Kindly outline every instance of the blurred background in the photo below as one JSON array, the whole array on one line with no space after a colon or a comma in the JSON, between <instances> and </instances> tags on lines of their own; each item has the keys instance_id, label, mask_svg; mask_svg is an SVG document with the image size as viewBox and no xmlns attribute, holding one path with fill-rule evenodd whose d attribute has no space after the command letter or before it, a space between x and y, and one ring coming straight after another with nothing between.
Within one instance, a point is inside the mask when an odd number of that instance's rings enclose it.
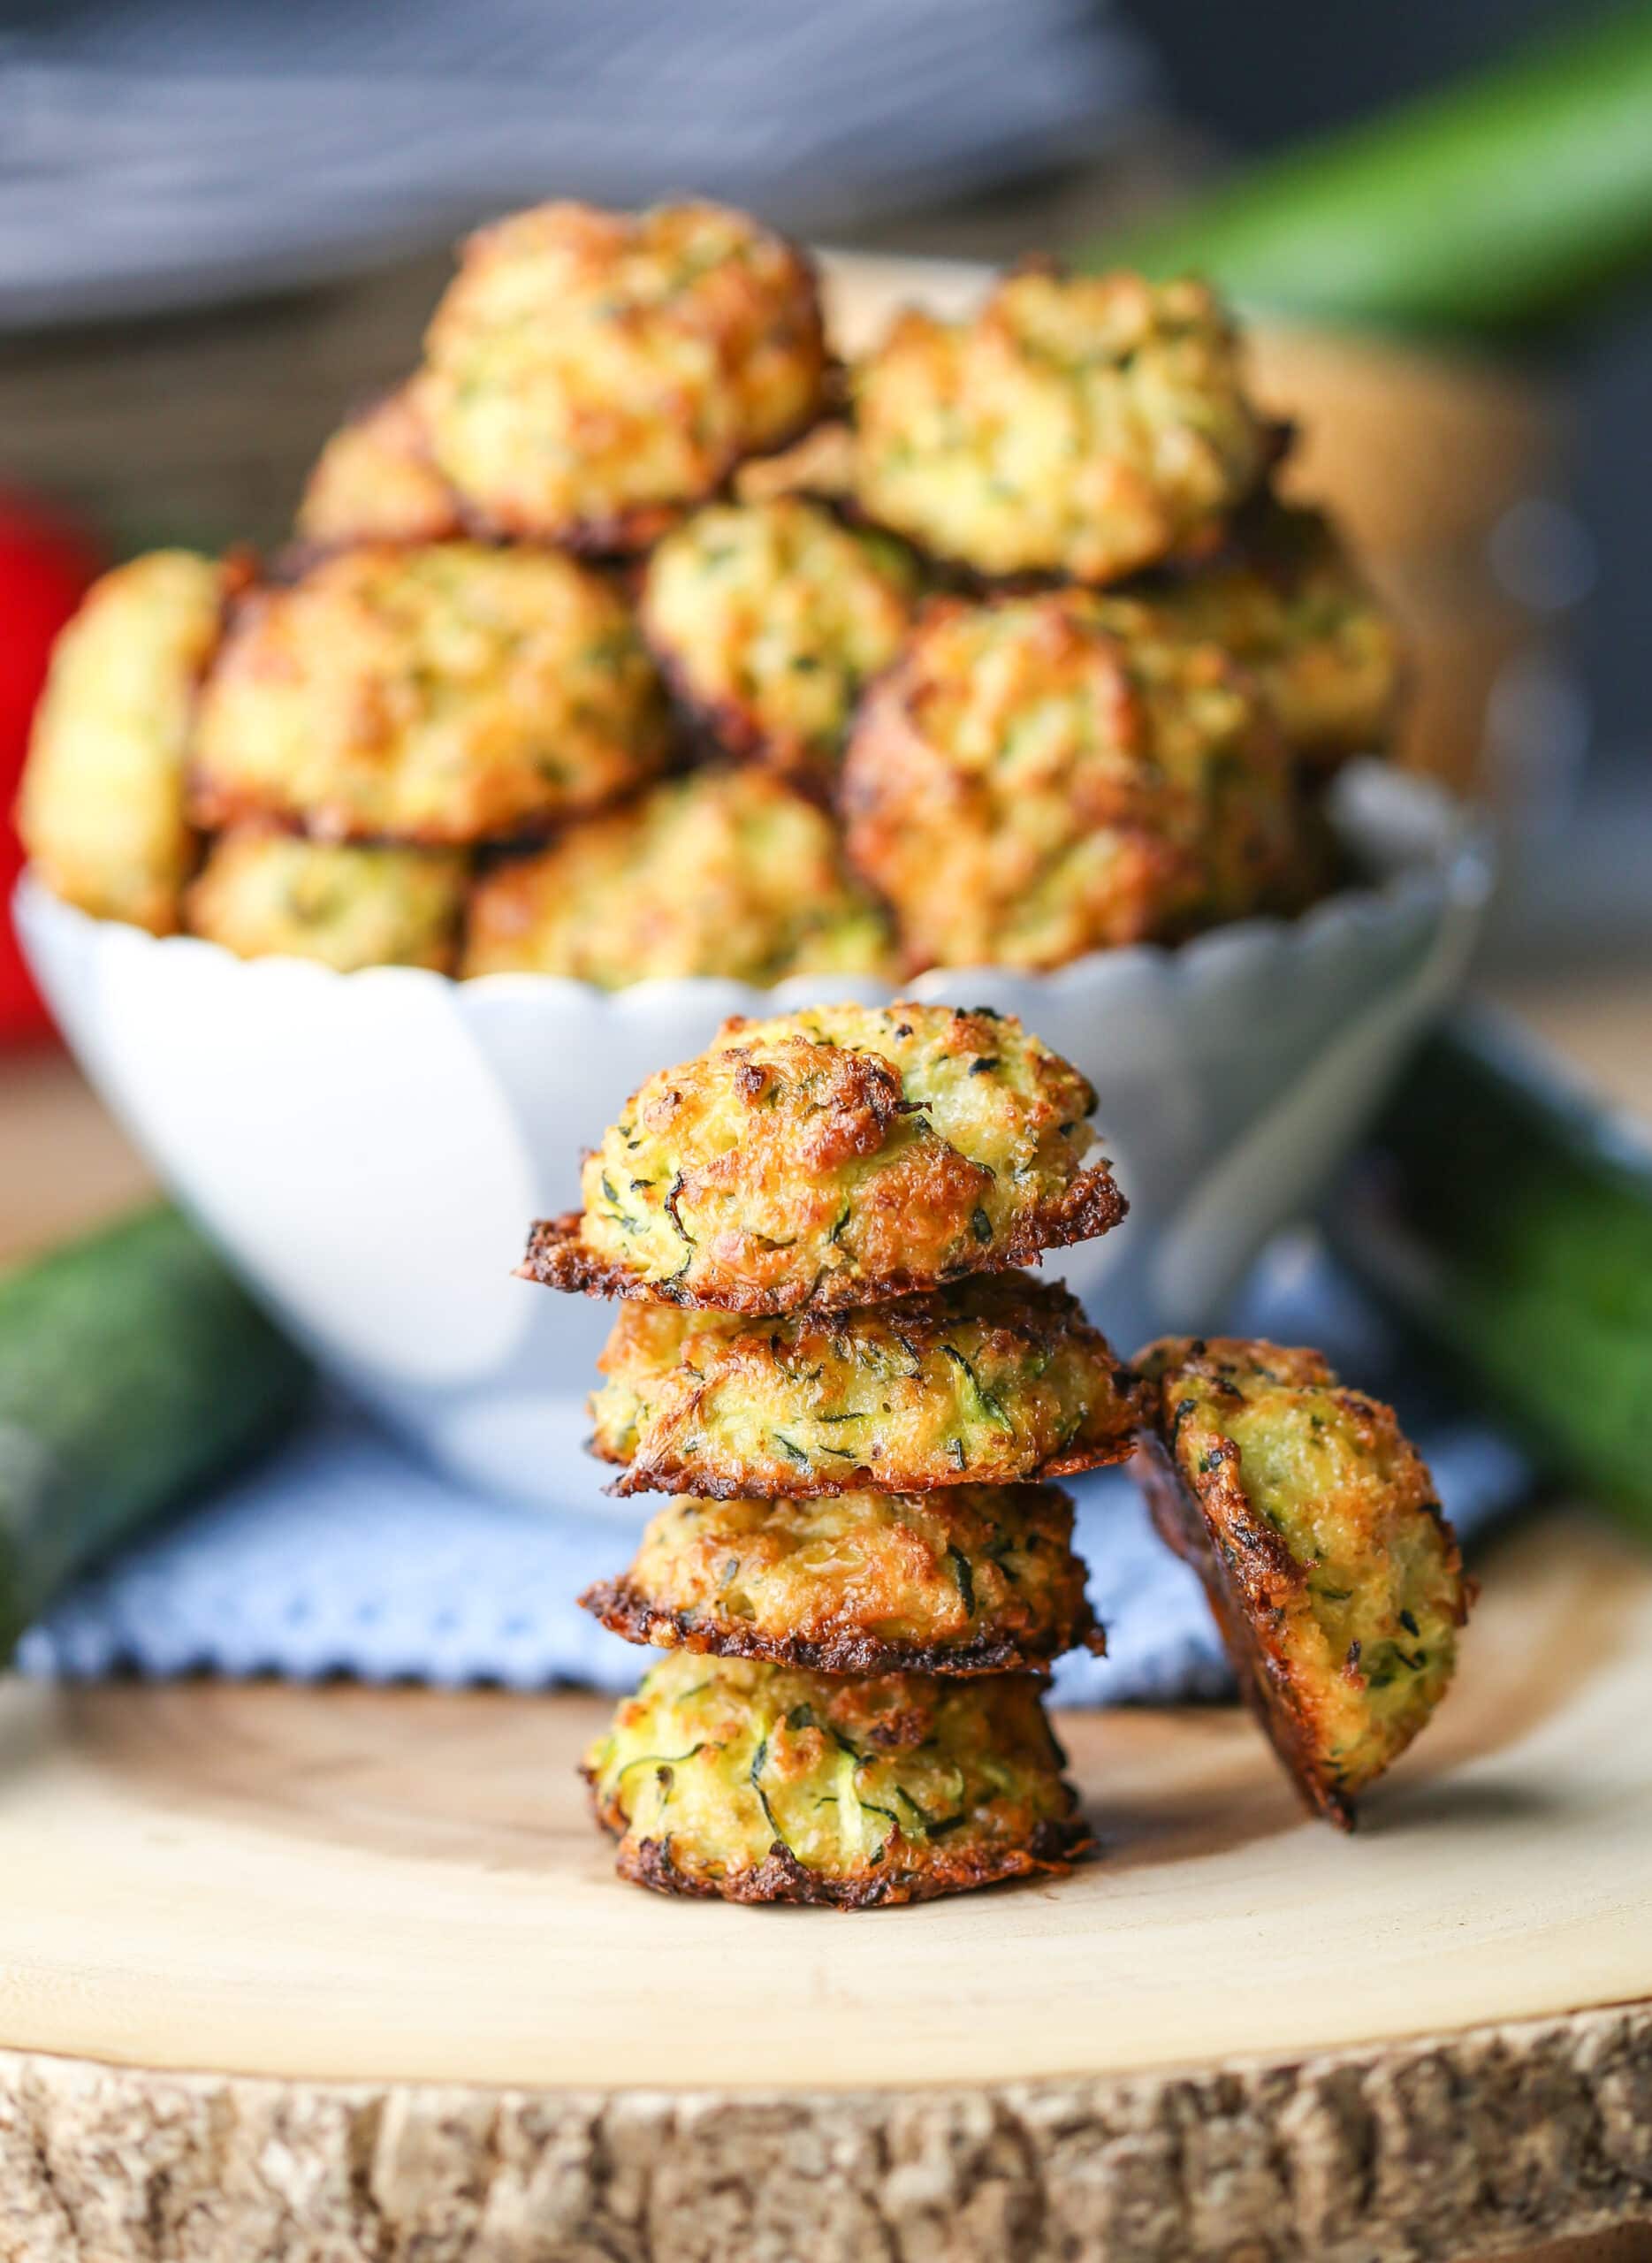
<instances>
[{"instance_id":1,"label":"blurred background","mask_svg":"<svg viewBox=\"0 0 1652 2263\"><path fill-rule=\"evenodd\" d=\"M409 0L389 17L363 0L10 0L0 11L0 611L5 620L0 725L14 773L46 641L97 561L161 542L278 541L308 463L340 415L401 375L447 270L453 236L483 215L551 193L628 202L687 189L730 196L820 241L875 252L1001 260L1035 246L1093 260L1146 245L1208 263L1258 322L1261 385L1303 419L1298 484L1336 501L1411 629L1418 681L1407 757L1492 803L1509 843L1489 962L1542 980L1564 961L1616 980L1652 947L1652 683L1643 624L1647 528L1652 518L1652 291L1649 287L1652 12L1538 0L1389 0L1359 10L1277 0L1236 11L1222 0L848 0L832 11L775 9L754 0L613 0L598 11L566 0ZM1336 210L1342 232L1329 269L1297 223L1315 206ZM1544 38L1595 35L1608 43L1580 66ZM13 968L10 1021L29 1020Z\"/></svg>"}]
</instances>

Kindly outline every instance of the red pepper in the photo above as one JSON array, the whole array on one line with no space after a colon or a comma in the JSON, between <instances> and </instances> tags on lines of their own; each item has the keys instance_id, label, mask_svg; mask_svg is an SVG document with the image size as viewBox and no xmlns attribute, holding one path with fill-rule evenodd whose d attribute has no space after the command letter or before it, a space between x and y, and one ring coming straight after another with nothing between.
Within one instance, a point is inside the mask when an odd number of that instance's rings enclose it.
<instances>
[{"instance_id":1,"label":"red pepper","mask_svg":"<svg viewBox=\"0 0 1652 2263\"><path fill-rule=\"evenodd\" d=\"M11 928L9 901L24 857L11 814L27 753L31 719L43 685L52 644L103 565L92 540L42 505L18 495L0 493L0 1045L45 1033L51 1025L27 972Z\"/></svg>"}]
</instances>

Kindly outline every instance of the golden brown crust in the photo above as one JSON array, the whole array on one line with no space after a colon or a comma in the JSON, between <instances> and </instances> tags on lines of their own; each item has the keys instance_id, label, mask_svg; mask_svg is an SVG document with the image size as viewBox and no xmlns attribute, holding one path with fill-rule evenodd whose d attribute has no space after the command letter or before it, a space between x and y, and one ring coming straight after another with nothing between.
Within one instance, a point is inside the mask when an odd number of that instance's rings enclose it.
<instances>
[{"instance_id":1,"label":"golden brown crust","mask_svg":"<svg viewBox=\"0 0 1652 2263\"><path fill-rule=\"evenodd\" d=\"M1180 937L1261 907L1286 869L1297 842L1294 780L1285 745L1254 684L1217 644L1191 641L1143 605L1068 591L982 604L933 599L898 660L864 697L849 740L841 792L850 862L891 903L913 964L1058 966L1092 950Z\"/></svg>"},{"instance_id":2,"label":"golden brown crust","mask_svg":"<svg viewBox=\"0 0 1652 2263\"><path fill-rule=\"evenodd\" d=\"M1000 1848L944 1860L921 1874L869 1879L836 1880L809 1871L782 1847L774 1848L759 1868L716 1883L680 1871L672 1861L669 1841L645 1840L621 1848L615 1865L620 1876L651 1891L690 1898L715 1898L747 1904L768 1903L826 1907L850 1911L904 1905L1037 1876L1062 1874L1093 1849L1096 1842L1081 1818L1075 1817L1066 1822L1040 1822L1025 1848Z\"/></svg>"},{"instance_id":3,"label":"golden brown crust","mask_svg":"<svg viewBox=\"0 0 1652 2263\"><path fill-rule=\"evenodd\" d=\"M579 1596L579 1604L625 1641L640 1646L684 1650L701 1655L755 1659L804 1670L841 1674L921 1672L961 1676L1024 1672L1045 1675L1054 1658L1077 1647L1105 1656L1105 1634L1086 1604L1078 1617L1050 1630L1047 1642L1018 1642L1006 1634L983 1634L963 1643L892 1642L864 1633L845 1631L820 1639L766 1636L741 1625L712 1626L695 1613L659 1605L623 1576L617 1580L595 1583Z\"/></svg>"},{"instance_id":4,"label":"golden brown crust","mask_svg":"<svg viewBox=\"0 0 1652 2263\"><path fill-rule=\"evenodd\" d=\"M201 698L194 753L192 813L210 830L263 814L299 823L321 838L396 841L433 846L527 834L601 805L654 776L668 751L668 725L662 690L627 605L605 579L551 552L499 551L468 541L406 546L378 544L327 553L287 585L262 587L240 606Z\"/></svg>"},{"instance_id":5,"label":"golden brown crust","mask_svg":"<svg viewBox=\"0 0 1652 2263\"><path fill-rule=\"evenodd\" d=\"M728 1288L701 1294L678 1283L642 1281L619 1263L591 1253L579 1238L583 1214L573 1212L533 1223L526 1253L515 1276L566 1292L603 1298L643 1298L702 1309L765 1314L792 1310L849 1308L925 1292L941 1284L942 1277L901 1267L858 1281L824 1281L781 1303L762 1291L742 1298ZM1039 1263L1045 1252L1098 1237L1122 1222L1129 1205L1104 1164L1090 1170L1053 1205L1014 1229L1001 1246L971 1269L998 1272Z\"/></svg>"},{"instance_id":6,"label":"golden brown crust","mask_svg":"<svg viewBox=\"0 0 1652 2263\"><path fill-rule=\"evenodd\" d=\"M1392 1409L1341 1384L1317 1352L1238 1338L1166 1339L1138 1356L1148 1416L1138 1471L1161 1536L1199 1572L1243 1693L1306 1802L1342 1830L1353 1827L1352 1796L1382 1772L1425 1724L1451 1678L1456 1636L1473 1593L1426 1467L1400 1431Z\"/></svg>"},{"instance_id":7,"label":"golden brown crust","mask_svg":"<svg viewBox=\"0 0 1652 2263\"><path fill-rule=\"evenodd\" d=\"M585 552L634 552L659 539L687 508L716 492L742 457L783 447L813 423L826 407L828 366L816 277L806 254L739 213L705 202L666 205L630 216L563 202L517 213L472 235L429 331L418 400L436 458L479 524L505 536L547 540Z\"/></svg>"},{"instance_id":8,"label":"golden brown crust","mask_svg":"<svg viewBox=\"0 0 1652 2263\"><path fill-rule=\"evenodd\" d=\"M971 1674L1035 1668L1081 1642L1100 1653L1105 1646L1085 1598L1084 1562L1072 1551L1073 1502L1054 1486L966 1484L924 1494L864 1491L810 1500L791 1497L673 1498L651 1519L628 1573L582 1599L614 1630L656 1647L832 1672Z\"/></svg>"},{"instance_id":9,"label":"golden brown crust","mask_svg":"<svg viewBox=\"0 0 1652 2263\"><path fill-rule=\"evenodd\" d=\"M536 1226L521 1276L563 1289L753 1314L850 1308L1038 1261L1041 1253L1109 1230L1127 1207L1104 1163L1084 1166L1095 1096L1085 1079L1008 1016L898 1001L887 1008L815 1007L759 1022L732 1019L707 1053L649 1079L584 1166L584 1212Z\"/></svg>"},{"instance_id":10,"label":"golden brown crust","mask_svg":"<svg viewBox=\"0 0 1652 2263\"><path fill-rule=\"evenodd\" d=\"M623 1305L599 1365L606 1381L590 1402L595 1426L590 1450L628 1470L611 1491L817 1498L870 1489L910 1494L971 1483L1002 1486L1097 1467L1129 1458L1139 1414L1134 1377L1061 1286L1013 1272L978 1276L926 1295L832 1316L736 1322L720 1314L709 1320L654 1304Z\"/></svg>"},{"instance_id":11,"label":"golden brown crust","mask_svg":"<svg viewBox=\"0 0 1652 2263\"><path fill-rule=\"evenodd\" d=\"M928 1898L1062 1865L1087 1843L1062 1751L1043 1710L1041 1680L1016 1672L963 1680L919 1674L842 1676L677 1651L664 1654L586 1756L597 1821L620 1839L620 1874L658 1888L742 1901L804 1901L852 1908Z\"/></svg>"}]
</instances>

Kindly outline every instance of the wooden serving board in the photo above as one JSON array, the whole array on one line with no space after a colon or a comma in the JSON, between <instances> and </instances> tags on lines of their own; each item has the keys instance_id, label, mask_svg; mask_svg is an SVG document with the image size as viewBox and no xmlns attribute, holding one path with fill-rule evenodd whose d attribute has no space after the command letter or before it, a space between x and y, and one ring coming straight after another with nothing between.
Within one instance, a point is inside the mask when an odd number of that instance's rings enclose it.
<instances>
[{"instance_id":1,"label":"wooden serving board","mask_svg":"<svg viewBox=\"0 0 1652 2263\"><path fill-rule=\"evenodd\" d=\"M937 2258L1464 2255L1652 2210L1652 1563L1581 1515L1533 1525L1494 1555L1454 1697L1347 1840L1304 1818L1245 1717L1227 1708L1066 1716L1061 1726L1104 1851L1072 1878L860 1916L659 1900L616 1881L571 1771L605 1709L592 1698L197 1684L0 1690L0 2251L41 2263L72 2256L610 2258Z\"/></svg>"}]
</instances>

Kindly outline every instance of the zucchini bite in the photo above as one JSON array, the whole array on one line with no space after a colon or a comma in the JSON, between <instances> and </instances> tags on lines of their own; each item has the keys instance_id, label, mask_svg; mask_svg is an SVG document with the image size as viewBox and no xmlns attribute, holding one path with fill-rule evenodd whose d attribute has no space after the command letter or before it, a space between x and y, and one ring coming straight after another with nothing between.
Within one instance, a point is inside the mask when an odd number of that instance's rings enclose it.
<instances>
[{"instance_id":1,"label":"zucchini bite","mask_svg":"<svg viewBox=\"0 0 1652 2263\"><path fill-rule=\"evenodd\" d=\"M285 956L313 959L346 972L377 964L416 966L452 972L467 880L466 859L459 852L333 844L248 826L222 834L211 844L202 870L186 895L186 925L189 932L216 941L241 957Z\"/></svg>"},{"instance_id":2,"label":"zucchini bite","mask_svg":"<svg viewBox=\"0 0 1652 2263\"><path fill-rule=\"evenodd\" d=\"M620 1874L659 1891L754 1902L816 1902L857 1909L917 1901L1065 1866L1089 1844L1034 1678L1011 1675L959 1680L918 1674L845 1680L763 1664L677 1652L656 1664L587 1756L585 1770L598 1820L618 1837Z\"/></svg>"},{"instance_id":3,"label":"zucchini bite","mask_svg":"<svg viewBox=\"0 0 1652 2263\"><path fill-rule=\"evenodd\" d=\"M1161 1535L1199 1570L1244 1692L1306 1800L1336 1825L1351 1827L1353 1795L1379 1776L1425 1726L1450 1682L1471 1594L1452 1530L1442 1515L1428 1471L1386 1405L1343 1386L1317 1352L1234 1338L1164 1338L1138 1359L1149 1397L1142 1475Z\"/></svg>"},{"instance_id":4,"label":"zucchini bite","mask_svg":"<svg viewBox=\"0 0 1652 2263\"><path fill-rule=\"evenodd\" d=\"M603 1623L631 1642L847 1673L993 1673L1040 1668L1076 1644L1105 1647L1085 1599L1085 1566L1071 1550L1073 1507L1056 1487L963 1485L918 1496L863 1491L816 1499L675 1499L652 1519L627 1575L592 1589L581 1600Z\"/></svg>"},{"instance_id":5,"label":"zucchini bite","mask_svg":"<svg viewBox=\"0 0 1652 2263\"><path fill-rule=\"evenodd\" d=\"M1100 584L1218 543L1225 519L1255 486L1275 450L1275 437L1247 398L1237 338L1207 286L1186 278L1157 286L1131 273L1079 277L1032 265L1004 278L975 316L955 324L909 309L855 372L856 499L865 514L932 555L993 578L1046 574Z\"/></svg>"},{"instance_id":6,"label":"zucchini bite","mask_svg":"<svg viewBox=\"0 0 1652 2263\"><path fill-rule=\"evenodd\" d=\"M1384 753L1392 737L1402 686L1402 649L1397 629L1355 566L1331 522L1320 513L1270 502L1245 514L1232 545L1208 565L1143 585L1141 594L1176 633L1219 644L1253 675L1292 752L1315 773L1328 773L1351 755Z\"/></svg>"},{"instance_id":7,"label":"zucchini bite","mask_svg":"<svg viewBox=\"0 0 1652 2263\"><path fill-rule=\"evenodd\" d=\"M428 331L417 400L435 459L476 522L496 532L601 552L645 548L686 508L712 496L742 458L780 446L814 422L823 408L827 359L817 282L811 263L795 246L740 213L712 203L666 204L633 216L558 202L513 215L472 236Z\"/></svg>"},{"instance_id":8,"label":"zucchini bite","mask_svg":"<svg viewBox=\"0 0 1652 2263\"><path fill-rule=\"evenodd\" d=\"M892 974L895 948L886 913L848 873L835 830L824 811L767 773L707 768L661 784L611 811L570 825L544 850L500 862L477 883L470 901L463 972L468 976L518 971L558 974L613 989L650 978L719 976L765 986L800 972Z\"/></svg>"},{"instance_id":9,"label":"zucchini bite","mask_svg":"<svg viewBox=\"0 0 1652 2263\"><path fill-rule=\"evenodd\" d=\"M1037 1259L1039 1253L1107 1231L1126 1209L1105 1162L1085 1166L1095 1095L1085 1078L1007 1016L904 1002L882 1009L850 1005L811 1009L763 1021L730 1020L707 1053L647 1080L583 1167L583 1210L536 1226L521 1274L555 1287L761 1315L862 1306Z\"/></svg>"},{"instance_id":10,"label":"zucchini bite","mask_svg":"<svg viewBox=\"0 0 1652 2263\"><path fill-rule=\"evenodd\" d=\"M794 496L763 504L713 506L695 514L660 544L649 560L642 598L643 630L668 683L706 734L731 756L753 758L783 772L826 781L834 773L856 699L864 681L893 660L906 631L917 589L917 569L909 552L884 536L848 530L822 507Z\"/></svg>"},{"instance_id":11,"label":"zucchini bite","mask_svg":"<svg viewBox=\"0 0 1652 2263\"><path fill-rule=\"evenodd\" d=\"M604 577L560 555L453 542L411 547L376 545L324 557L288 586L263 588L240 606L202 697L194 751L194 815L209 828L264 813L292 820L325 838L384 838L446 846L534 830L598 806L651 778L666 754L667 720L662 690L623 598Z\"/></svg>"},{"instance_id":12,"label":"zucchini bite","mask_svg":"<svg viewBox=\"0 0 1652 2263\"><path fill-rule=\"evenodd\" d=\"M599 1365L606 1380L591 1401L594 1452L627 1468L613 1490L817 1497L874 1486L894 1492L957 1486L965 1478L991 1487L1084 1470L1128 1456L1138 1416L1133 1376L1061 1287L1013 1272L976 1276L928 1294L841 1314L756 1320L641 1303L622 1306Z\"/></svg>"},{"instance_id":13,"label":"zucchini bite","mask_svg":"<svg viewBox=\"0 0 1652 2263\"><path fill-rule=\"evenodd\" d=\"M179 550L146 554L102 577L57 639L34 724L18 811L19 833L39 874L57 896L85 911L167 935L179 926L182 890L199 849L186 814L186 776L198 687L219 640L225 588L224 569L213 560Z\"/></svg>"},{"instance_id":14,"label":"zucchini bite","mask_svg":"<svg viewBox=\"0 0 1652 2263\"><path fill-rule=\"evenodd\" d=\"M851 863L890 903L911 964L1056 967L1090 950L1177 936L1259 910L1279 886L1298 843L1298 813L1293 765L1258 688L1215 644L1191 642L1142 606L1070 591L986 603L935 600L925 610L900 660L870 689L852 731L841 789Z\"/></svg>"}]
</instances>

